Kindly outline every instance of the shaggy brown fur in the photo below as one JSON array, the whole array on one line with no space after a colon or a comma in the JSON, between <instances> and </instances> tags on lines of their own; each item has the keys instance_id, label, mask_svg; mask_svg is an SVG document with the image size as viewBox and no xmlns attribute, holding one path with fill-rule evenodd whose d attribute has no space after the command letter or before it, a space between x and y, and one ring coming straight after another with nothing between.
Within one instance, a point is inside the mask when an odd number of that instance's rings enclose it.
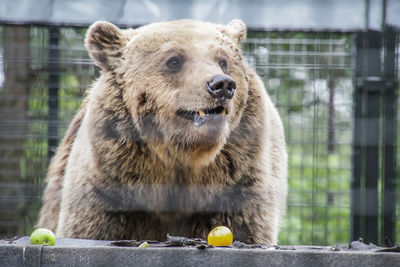
<instances>
[{"instance_id":1,"label":"shaggy brown fur","mask_svg":"<svg viewBox=\"0 0 400 267\"><path fill-rule=\"evenodd\" d=\"M44 193L43 202L44 203L40 213L38 225L46 225L46 227L54 232L56 231L59 215L65 169L71 149L75 139L76 135L86 111L87 98L86 98L81 107L75 116L57 150L57 152L53 158L48 168L47 179L47 185Z\"/></svg>"},{"instance_id":2,"label":"shaggy brown fur","mask_svg":"<svg viewBox=\"0 0 400 267\"><path fill-rule=\"evenodd\" d=\"M91 26L87 34L86 45L91 56L102 69L102 74L92 87L83 106L74 119L49 168L43 206L38 226L50 228L60 237L103 239L146 239L165 240L167 234L206 238L208 232L216 225L225 225L231 228L237 241L276 244L280 222L285 210L287 164L282 124L277 112L266 93L262 82L243 60L239 44L246 38L246 28L242 21L235 20L226 25L185 20L152 24L133 30L122 30L107 22L98 22ZM236 89L232 99L215 99L207 90L207 84L214 76L227 74L236 82ZM200 114L201 110L223 110L227 111L209 117L198 115L207 122L199 125L181 114Z\"/></svg>"}]
</instances>

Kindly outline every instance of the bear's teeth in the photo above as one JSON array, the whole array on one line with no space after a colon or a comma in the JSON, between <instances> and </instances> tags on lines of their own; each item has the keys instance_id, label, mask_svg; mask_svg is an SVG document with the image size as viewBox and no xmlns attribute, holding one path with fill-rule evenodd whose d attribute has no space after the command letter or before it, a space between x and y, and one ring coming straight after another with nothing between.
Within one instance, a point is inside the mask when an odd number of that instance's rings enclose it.
<instances>
[{"instance_id":1,"label":"bear's teeth","mask_svg":"<svg viewBox=\"0 0 400 267\"><path fill-rule=\"evenodd\" d=\"M221 112L222 115L226 115L227 112L226 109L223 109Z\"/></svg>"},{"instance_id":2,"label":"bear's teeth","mask_svg":"<svg viewBox=\"0 0 400 267\"><path fill-rule=\"evenodd\" d=\"M206 115L204 111L203 110L199 110L198 112L200 116L205 116Z\"/></svg>"}]
</instances>

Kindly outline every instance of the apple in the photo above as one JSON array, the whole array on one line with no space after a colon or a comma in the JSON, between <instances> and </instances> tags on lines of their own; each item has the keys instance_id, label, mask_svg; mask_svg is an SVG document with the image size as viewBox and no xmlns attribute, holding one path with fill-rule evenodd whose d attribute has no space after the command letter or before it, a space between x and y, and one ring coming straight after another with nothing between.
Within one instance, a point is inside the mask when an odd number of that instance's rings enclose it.
<instances>
[{"instance_id":1,"label":"apple","mask_svg":"<svg viewBox=\"0 0 400 267\"><path fill-rule=\"evenodd\" d=\"M30 237L30 243L33 244L37 244L51 246L55 245L56 241L56 239L55 235L51 230L44 228L39 228L32 232L32 233Z\"/></svg>"},{"instance_id":2,"label":"apple","mask_svg":"<svg viewBox=\"0 0 400 267\"><path fill-rule=\"evenodd\" d=\"M216 227L210 231L207 238L208 244L218 247L219 246L229 246L232 244L233 240L233 236L232 231L228 228L224 226L218 226Z\"/></svg>"},{"instance_id":3,"label":"apple","mask_svg":"<svg viewBox=\"0 0 400 267\"><path fill-rule=\"evenodd\" d=\"M148 241L147 243L146 241L142 243L139 247L140 248L144 248L149 247Z\"/></svg>"}]
</instances>

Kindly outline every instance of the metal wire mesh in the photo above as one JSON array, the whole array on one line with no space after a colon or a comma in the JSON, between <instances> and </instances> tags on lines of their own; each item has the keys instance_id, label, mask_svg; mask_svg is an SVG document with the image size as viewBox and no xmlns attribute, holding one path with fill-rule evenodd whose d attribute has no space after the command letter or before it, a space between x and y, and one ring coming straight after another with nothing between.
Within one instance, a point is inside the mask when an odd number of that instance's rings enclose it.
<instances>
[{"instance_id":1,"label":"metal wire mesh","mask_svg":"<svg viewBox=\"0 0 400 267\"><path fill-rule=\"evenodd\" d=\"M56 147L48 147L49 139L54 138L60 139L81 102L86 89L95 75L95 68L83 46L84 33L86 29L72 28L60 28L57 34L59 38L59 45L54 45L49 42L51 32L48 27L13 26L4 25L0 26L0 52L1 56L0 89L0 217L0 236L28 234L34 226L41 203L41 198L48 161L48 153L53 151ZM53 123L49 118L49 104L55 97L49 97L49 89L52 85L49 77L55 70L59 78L59 87L57 99L58 103L58 118L56 122L58 132L55 137L48 134L49 125ZM58 57L49 59L50 49L58 51ZM58 69L54 70L54 63L58 64Z\"/></svg>"},{"instance_id":2,"label":"metal wire mesh","mask_svg":"<svg viewBox=\"0 0 400 267\"><path fill-rule=\"evenodd\" d=\"M328 244L347 243L350 238L350 202L352 123L352 35L343 33L281 32L250 32L242 50L250 64L262 78L283 119L288 147L289 161L289 194L287 212L280 236L280 244ZM40 206L40 200L49 154L55 147L48 147L48 138L61 138L73 115L80 104L87 88L97 73L83 45L85 28L62 27L52 32L48 27L28 26L0 26L0 62L0 116L0 235L27 234L33 226ZM59 79L57 132L55 136L48 136L49 119L49 89L51 82L49 78L52 66L56 66ZM60 35L58 44L48 43L52 34ZM49 58L50 49L57 50L57 58Z\"/></svg>"},{"instance_id":3,"label":"metal wire mesh","mask_svg":"<svg viewBox=\"0 0 400 267\"><path fill-rule=\"evenodd\" d=\"M251 34L244 47L250 63L262 77L272 98L278 107L284 123L289 157L289 188L287 212L280 236L280 242L286 244L315 244L344 243L349 240L350 228L350 201L352 97L352 81L351 60L352 39L350 34L305 33L297 32L290 33L280 32Z\"/></svg>"}]
</instances>

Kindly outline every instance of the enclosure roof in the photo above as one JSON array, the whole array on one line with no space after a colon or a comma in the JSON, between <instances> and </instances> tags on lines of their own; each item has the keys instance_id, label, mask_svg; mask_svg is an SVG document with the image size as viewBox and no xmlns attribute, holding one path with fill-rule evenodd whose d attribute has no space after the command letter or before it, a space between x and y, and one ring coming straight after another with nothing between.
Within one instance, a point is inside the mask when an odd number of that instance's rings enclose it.
<instances>
[{"instance_id":1,"label":"enclosure roof","mask_svg":"<svg viewBox=\"0 0 400 267\"><path fill-rule=\"evenodd\" d=\"M240 18L252 29L314 29L318 30L325 29L354 30L367 28L374 29L379 29L383 21L400 27L400 1L394 0L386 0L386 9L383 8L385 0L285 0L281 1L277 0L0 0L0 21L11 23L26 23L80 25L86 26L97 20L106 20L116 24L129 26L140 25L155 21L189 18L211 21L221 23L226 23L235 18Z\"/></svg>"}]
</instances>

